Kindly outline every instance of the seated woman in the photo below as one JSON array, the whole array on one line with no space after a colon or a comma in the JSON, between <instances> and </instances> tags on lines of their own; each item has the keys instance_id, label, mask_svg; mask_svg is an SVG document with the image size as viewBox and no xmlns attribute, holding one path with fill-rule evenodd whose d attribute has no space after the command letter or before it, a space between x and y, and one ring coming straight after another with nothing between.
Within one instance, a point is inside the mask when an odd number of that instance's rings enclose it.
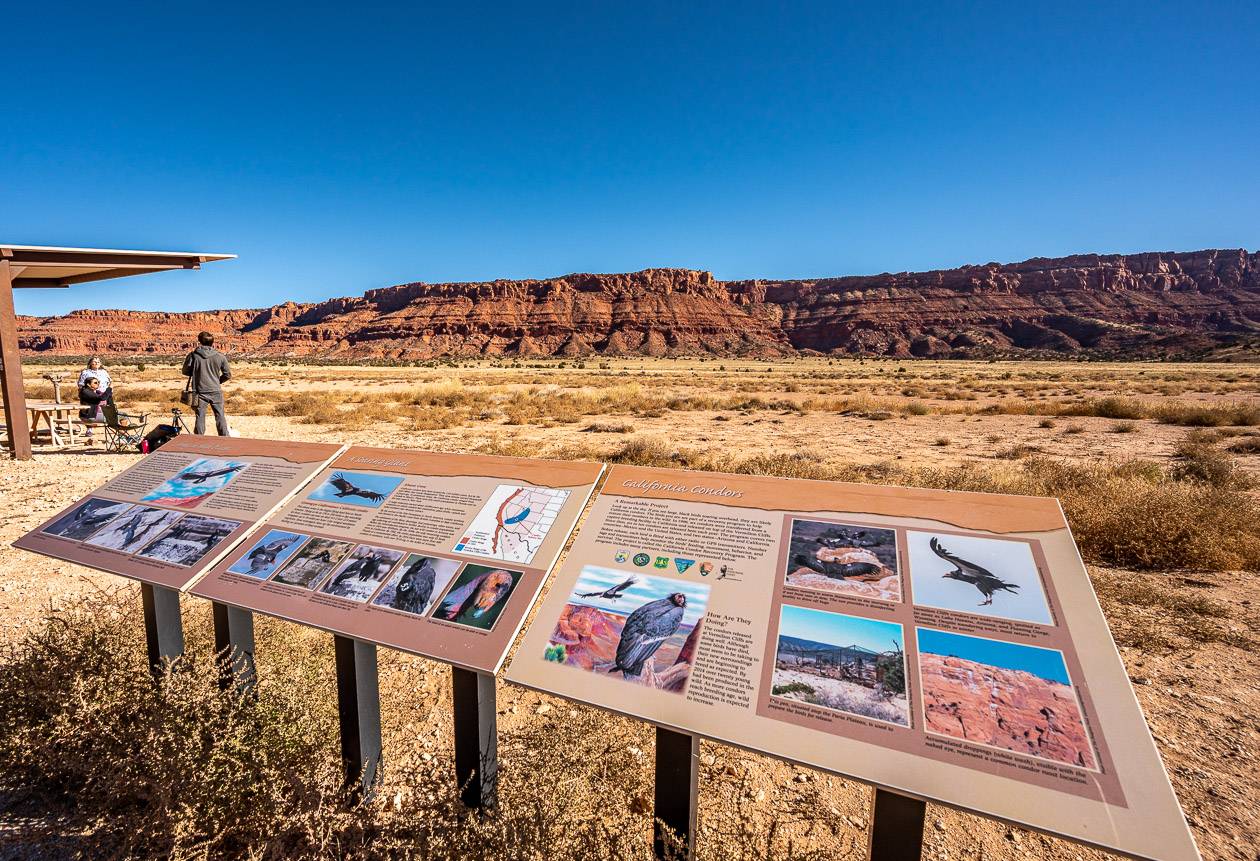
<instances>
[{"instance_id":1,"label":"seated woman","mask_svg":"<svg viewBox=\"0 0 1260 861\"><path fill-rule=\"evenodd\" d=\"M106 395L106 400L110 405L114 405L114 394L112 388L112 380L110 374L105 370L99 357L93 356L89 360L84 370L80 373L77 384L80 391L87 383L88 379L94 378L98 380L100 391Z\"/></svg>"},{"instance_id":2,"label":"seated woman","mask_svg":"<svg viewBox=\"0 0 1260 861\"><path fill-rule=\"evenodd\" d=\"M79 412L79 419L85 423L102 423L106 420L103 410L103 405L109 402L109 395L107 391L102 389L100 380L96 377L88 377L84 385L79 387L79 401L83 408ZM92 436L92 429L88 425L84 435L89 438Z\"/></svg>"}]
</instances>

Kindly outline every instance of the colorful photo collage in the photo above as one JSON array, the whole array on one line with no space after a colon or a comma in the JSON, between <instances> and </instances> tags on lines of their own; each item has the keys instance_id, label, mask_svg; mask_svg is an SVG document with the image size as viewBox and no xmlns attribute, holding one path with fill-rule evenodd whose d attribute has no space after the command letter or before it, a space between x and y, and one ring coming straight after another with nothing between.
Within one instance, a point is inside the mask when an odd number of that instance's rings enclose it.
<instances>
[{"instance_id":1,"label":"colorful photo collage","mask_svg":"<svg viewBox=\"0 0 1260 861\"><path fill-rule=\"evenodd\" d=\"M955 612L1051 626L1054 622L1030 544L1025 541L905 529L905 547L899 547L898 530L875 526L792 518L786 560L782 574L786 586L837 596L860 597L893 602L904 601L902 558L906 558L912 604Z\"/></svg>"},{"instance_id":2,"label":"colorful photo collage","mask_svg":"<svg viewBox=\"0 0 1260 861\"><path fill-rule=\"evenodd\" d=\"M231 573L419 617L426 617L487 631L493 628L524 572L372 545L309 535L289 530L269 529L226 569Z\"/></svg>"},{"instance_id":3,"label":"colorful photo collage","mask_svg":"<svg viewBox=\"0 0 1260 861\"><path fill-rule=\"evenodd\" d=\"M153 506L90 497L42 529L43 534L101 549L114 551L180 567L190 567L201 561L242 525L239 521L186 513Z\"/></svg>"},{"instance_id":4,"label":"colorful photo collage","mask_svg":"<svg viewBox=\"0 0 1260 861\"><path fill-rule=\"evenodd\" d=\"M792 518L783 576L785 585L820 593L901 602L906 596L902 578L908 577L911 603L952 612L1052 626L1054 621L1030 543L1023 541L911 529L904 530L904 547L895 528ZM912 630L918 653L918 678L925 732L1087 769L1097 769L1097 758L1085 726L1081 704L1060 650L917 626ZM905 626L896 622L784 603L780 611L771 696L905 727L911 724L905 653Z\"/></svg>"}]
</instances>

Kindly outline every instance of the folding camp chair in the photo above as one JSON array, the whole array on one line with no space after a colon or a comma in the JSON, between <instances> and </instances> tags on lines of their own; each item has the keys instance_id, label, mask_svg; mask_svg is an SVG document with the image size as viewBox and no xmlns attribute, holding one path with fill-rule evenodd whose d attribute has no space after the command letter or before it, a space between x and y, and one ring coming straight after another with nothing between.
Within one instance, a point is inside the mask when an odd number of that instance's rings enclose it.
<instances>
[{"instance_id":1,"label":"folding camp chair","mask_svg":"<svg viewBox=\"0 0 1260 861\"><path fill-rule=\"evenodd\" d=\"M102 411L105 417L104 429L106 450L113 452L134 452L139 450L141 441L145 436L148 418L148 414L125 413L108 404L103 404Z\"/></svg>"}]
</instances>

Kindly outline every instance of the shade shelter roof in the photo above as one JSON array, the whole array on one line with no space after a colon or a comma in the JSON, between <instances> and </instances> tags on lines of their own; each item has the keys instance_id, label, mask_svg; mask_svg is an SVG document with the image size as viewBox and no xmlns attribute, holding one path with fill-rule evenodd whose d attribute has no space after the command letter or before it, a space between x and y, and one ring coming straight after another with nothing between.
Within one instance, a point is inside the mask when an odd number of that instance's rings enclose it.
<instances>
[{"instance_id":1,"label":"shade shelter roof","mask_svg":"<svg viewBox=\"0 0 1260 861\"><path fill-rule=\"evenodd\" d=\"M199 269L203 263L236 258L231 254L17 245L0 243L0 391L3 395L4 416L9 445L15 458L26 459L31 456L31 443L18 342L16 317L12 295L12 289L65 288L79 284L162 271L182 269Z\"/></svg>"},{"instance_id":2,"label":"shade shelter roof","mask_svg":"<svg viewBox=\"0 0 1260 861\"><path fill-rule=\"evenodd\" d=\"M12 288L62 288L77 284L160 271L179 269L197 269L205 262L232 259L237 255L196 252L154 251L17 245L0 244L0 259L9 261Z\"/></svg>"}]
</instances>

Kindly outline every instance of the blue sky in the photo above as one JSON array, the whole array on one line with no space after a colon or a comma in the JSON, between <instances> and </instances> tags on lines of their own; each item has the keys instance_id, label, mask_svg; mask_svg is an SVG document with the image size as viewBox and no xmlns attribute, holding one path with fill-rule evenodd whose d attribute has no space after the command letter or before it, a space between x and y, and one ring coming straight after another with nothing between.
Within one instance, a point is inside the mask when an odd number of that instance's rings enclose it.
<instances>
[{"instance_id":1,"label":"blue sky","mask_svg":"<svg viewBox=\"0 0 1260 861\"><path fill-rule=\"evenodd\" d=\"M1018 644L921 628L917 628L919 652L960 658L1006 669L1026 671L1042 678L1066 684L1071 684L1061 653L1057 651Z\"/></svg>"},{"instance_id":2,"label":"blue sky","mask_svg":"<svg viewBox=\"0 0 1260 861\"><path fill-rule=\"evenodd\" d=\"M901 628L898 624L787 605L782 605L779 634L802 639L838 646L856 645L880 653L888 651L896 644L899 648L903 644Z\"/></svg>"},{"instance_id":3,"label":"blue sky","mask_svg":"<svg viewBox=\"0 0 1260 861\"><path fill-rule=\"evenodd\" d=\"M28 291L18 296L19 312L50 313L91 306L181 310L313 300L414 280L467 280L677 266L711 269L721 278L809 276L911 270L1073 253L1259 246L1260 112L1250 109L1260 85L1260 3L1016 4L695 3L454 5L432 10L417 4L98 4L53 2L8 9L0 70L9 83L0 141L4 180L0 242L221 251L241 256L198 273L172 273L61 291Z\"/></svg>"}]
</instances>

